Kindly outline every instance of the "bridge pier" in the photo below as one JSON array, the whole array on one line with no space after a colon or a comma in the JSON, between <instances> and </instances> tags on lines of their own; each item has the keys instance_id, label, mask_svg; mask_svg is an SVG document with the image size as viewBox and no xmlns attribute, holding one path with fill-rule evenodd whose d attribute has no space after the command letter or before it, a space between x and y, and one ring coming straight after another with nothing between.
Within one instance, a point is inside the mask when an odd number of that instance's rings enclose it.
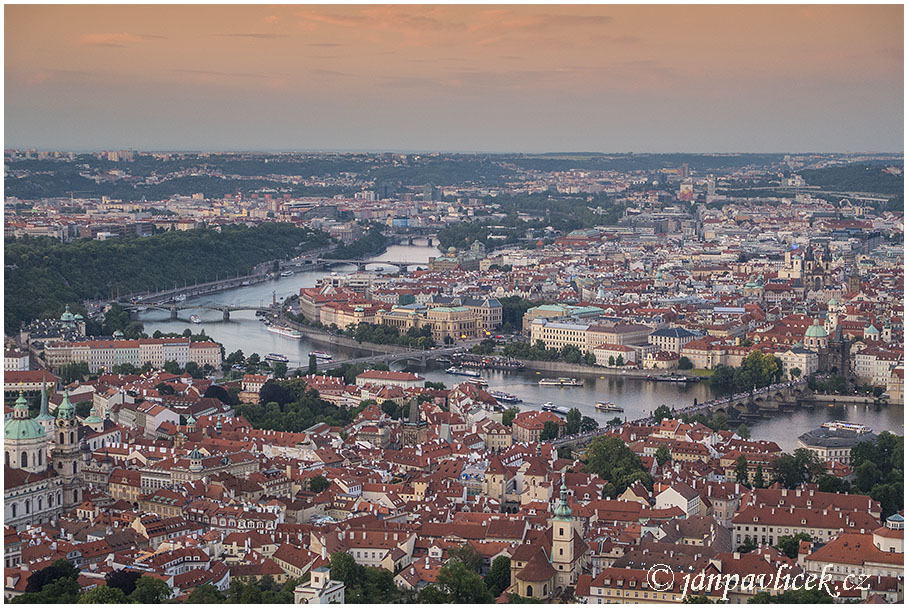
<instances>
[{"instance_id":1,"label":"bridge pier","mask_svg":"<svg viewBox=\"0 0 909 609\"><path fill-rule=\"evenodd\" d=\"M226 308L222 310L222 317L223 321L229 321L230 319L230 310Z\"/></svg>"},{"instance_id":2,"label":"bridge pier","mask_svg":"<svg viewBox=\"0 0 909 609\"><path fill-rule=\"evenodd\" d=\"M177 308L174 306L170 308L170 320L177 320L178 316L178 312Z\"/></svg>"}]
</instances>

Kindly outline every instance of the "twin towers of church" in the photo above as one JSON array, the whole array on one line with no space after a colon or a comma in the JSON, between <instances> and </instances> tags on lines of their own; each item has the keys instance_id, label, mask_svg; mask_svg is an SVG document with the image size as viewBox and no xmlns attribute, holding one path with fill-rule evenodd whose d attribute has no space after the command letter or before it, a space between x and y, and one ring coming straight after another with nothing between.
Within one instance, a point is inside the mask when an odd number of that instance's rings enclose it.
<instances>
[{"instance_id":1,"label":"twin towers of church","mask_svg":"<svg viewBox=\"0 0 909 609\"><path fill-rule=\"evenodd\" d=\"M64 391L63 399L54 417L49 414L46 386L42 384L40 411L35 419L30 418L26 399L21 391L14 405L13 418L4 424L4 446L6 466L36 474L47 473L57 481L58 490L55 503L66 511L78 505L81 499L81 453L78 422L74 406L69 401L68 392Z\"/></svg>"}]
</instances>

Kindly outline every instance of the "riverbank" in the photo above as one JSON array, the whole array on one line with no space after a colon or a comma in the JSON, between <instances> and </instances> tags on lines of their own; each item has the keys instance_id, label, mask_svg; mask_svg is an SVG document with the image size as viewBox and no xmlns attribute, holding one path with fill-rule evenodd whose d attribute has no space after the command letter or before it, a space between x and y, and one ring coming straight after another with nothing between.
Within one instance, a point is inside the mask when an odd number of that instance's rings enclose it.
<instances>
[{"instance_id":1,"label":"riverbank","mask_svg":"<svg viewBox=\"0 0 909 609\"><path fill-rule=\"evenodd\" d=\"M369 353L369 355L390 354L413 351L412 347L397 345L386 345L373 343L359 342L351 338L335 335L325 331L306 326L290 320L285 316L281 322L298 331L311 341L326 345L330 345L343 347L351 349L358 349Z\"/></svg>"},{"instance_id":2,"label":"riverbank","mask_svg":"<svg viewBox=\"0 0 909 609\"><path fill-rule=\"evenodd\" d=\"M590 376L607 376L624 378L645 379L649 377L663 375L672 372L652 370L632 369L623 369L603 367L596 367L564 362L518 359L525 364L526 370L568 373Z\"/></svg>"}]
</instances>

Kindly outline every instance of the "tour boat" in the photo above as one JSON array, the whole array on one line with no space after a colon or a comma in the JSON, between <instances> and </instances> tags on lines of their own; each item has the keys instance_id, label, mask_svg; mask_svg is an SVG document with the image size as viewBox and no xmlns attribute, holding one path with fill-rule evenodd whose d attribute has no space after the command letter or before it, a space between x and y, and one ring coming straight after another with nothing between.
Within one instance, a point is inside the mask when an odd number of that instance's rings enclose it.
<instances>
[{"instance_id":1,"label":"tour boat","mask_svg":"<svg viewBox=\"0 0 909 609\"><path fill-rule=\"evenodd\" d=\"M294 275L294 271L290 270L287 270L280 273L281 278L282 277L290 277Z\"/></svg>"},{"instance_id":2,"label":"tour boat","mask_svg":"<svg viewBox=\"0 0 909 609\"><path fill-rule=\"evenodd\" d=\"M302 334L296 330L287 327L270 325L266 329L271 332L284 336L296 339L302 338Z\"/></svg>"},{"instance_id":3,"label":"tour boat","mask_svg":"<svg viewBox=\"0 0 909 609\"><path fill-rule=\"evenodd\" d=\"M544 411L551 412L560 415L568 415L569 409L565 407L556 405L552 402L547 402L542 405L541 408Z\"/></svg>"},{"instance_id":4,"label":"tour boat","mask_svg":"<svg viewBox=\"0 0 909 609\"><path fill-rule=\"evenodd\" d=\"M266 360L286 363L290 360L285 356L281 354L275 353L268 353L264 359Z\"/></svg>"},{"instance_id":5,"label":"tour boat","mask_svg":"<svg viewBox=\"0 0 909 609\"><path fill-rule=\"evenodd\" d=\"M625 410L613 402L597 402L595 406L596 410L614 412L622 412Z\"/></svg>"},{"instance_id":6,"label":"tour boat","mask_svg":"<svg viewBox=\"0 0 909 609\"><path fill-rule=\"evenodd\" d=\"M862 434L872 432L871 428L865 425L857 423L852 423L844 421L832 421L821 424L821 427L831 430L843 430L855 432L857 434Z\"/></svg>"},{"instance_id":7,"label":"tour boat","mask_svg":"<svg viewBox=\"0 0 909 609\"><path fill-rule=\"evenodd\" d=\"M479 378L480 374L474 371L456 367L450 367L445 371L449 374L469 377L472 378Z\"/></svg>"},{"instance_id":8,"label":"tour boat","mask_svg":"<svg viewBox=\"0 0 909 609\"><path fill-rule=\"evenodd\" d=\"M489 393L498 401L506 403L520 403L523 401L515 395L506 392L494 390Z\"/></svg>"},{"instance_id":9,"label":"tour boat","mask_svg":"<svg viewBox=\"0 0 909 609\"><path fill-rule=\"evenodd\" d=\"M201 318L197 315L191 315L190 317L190 321L195 324L201 324L202 322Z\"/></svg>"},{"instance_id":10,"label":"tour boat","mask_svg":"<svg viewBox=\"0 0 909 609\"><path fill-rule=\"evenodd\" d=\"M554 379L550 378L545 378L540 380L538 384L541 386L555 386L560 387L583 386L584 382L574 378L558 378Z\"/></svg>"},{"instance_id":11,"label":"tour boat","mask_svg":"<svg viewBox=\"0 0 909 609\"><path fill-rule=\"evenodd\" d=\"M309 353L309 355L314 357L318 360L331 361L333 358L332 354L324 352L314 351Z\"/></svg>"}]
</instances>

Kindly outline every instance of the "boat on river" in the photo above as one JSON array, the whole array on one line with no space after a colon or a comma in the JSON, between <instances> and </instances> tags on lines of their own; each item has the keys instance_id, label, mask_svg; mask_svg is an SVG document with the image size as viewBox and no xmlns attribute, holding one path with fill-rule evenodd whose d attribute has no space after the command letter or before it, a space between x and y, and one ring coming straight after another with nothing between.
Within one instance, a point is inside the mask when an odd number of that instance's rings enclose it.
<instances>
[{"instance_id":1,"label":"boat on river","mask_svg":"<svg viewBox=\"0 0 909 609\"><path fill-rule=\"evenodd\" d=\"M584 385L583 381L573 378L545 378L538 382L539 386L573 387L582 386Z\"/></svg>"},{"instance_id":2,"label":"boat on river","mask_svg":"<svg viewBox=\"0 0 909 609\"><path fill-rule=\"evenodd\" d=\"M284 336L291 338L298 339L302 338L302 334L298 331L291 328L280 326L270 325L265 328L269 331Z\"/></svg>"}]
</instances>

